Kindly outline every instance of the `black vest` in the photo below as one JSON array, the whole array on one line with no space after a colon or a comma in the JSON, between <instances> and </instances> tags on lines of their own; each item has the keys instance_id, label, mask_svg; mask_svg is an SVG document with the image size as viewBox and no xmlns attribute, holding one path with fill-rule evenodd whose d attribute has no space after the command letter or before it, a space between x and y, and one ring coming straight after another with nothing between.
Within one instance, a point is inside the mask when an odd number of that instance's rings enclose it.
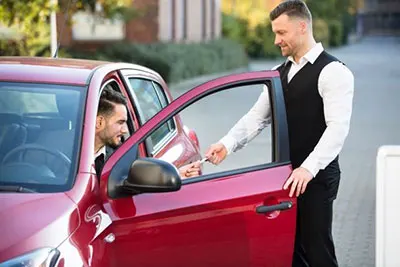
<instances>
[{"instance_id":1,"label":"black vest","mask_svg":"<svg viewBox=\"0 0 400 267\"><path fill-rule=\"evenodd\" d=\"M324 51L320 55L313 64L308 63L294 75L291 81L287 83L287 75L292 64L290 60L278 67L282 81L282 85L284 93L284 97L286 106L287 119L289 134L290 158L294 169L299 167L312 151L318 142L326 128L323 106L323 102L318 90L318 82L319 76L323 68L328 64L339 60ZM339 171L338 156L328 166Z\"/></svg>"}]
</instances>

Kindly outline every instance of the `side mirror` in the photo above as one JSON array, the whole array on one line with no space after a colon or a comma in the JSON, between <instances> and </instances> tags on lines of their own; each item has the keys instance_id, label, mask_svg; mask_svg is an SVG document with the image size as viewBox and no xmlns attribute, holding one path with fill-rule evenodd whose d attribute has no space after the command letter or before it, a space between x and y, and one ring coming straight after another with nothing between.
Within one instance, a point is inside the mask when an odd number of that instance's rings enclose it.
<instances>
[{"instance_id":1,"label":"side mirror","mask_svg":"<svg viewBox=\"0 0 400 267\"><path fill-rule=\"evenodd\" d=\"M159 159L153 158L142 158L134 161L131 166L129 170L128 176L123 182L121 189L126 192L133 193L163 192L167 192L178 191L181 187L181 180L179 172L175 166L165 161Z\"/></svg>"}]
</instances>

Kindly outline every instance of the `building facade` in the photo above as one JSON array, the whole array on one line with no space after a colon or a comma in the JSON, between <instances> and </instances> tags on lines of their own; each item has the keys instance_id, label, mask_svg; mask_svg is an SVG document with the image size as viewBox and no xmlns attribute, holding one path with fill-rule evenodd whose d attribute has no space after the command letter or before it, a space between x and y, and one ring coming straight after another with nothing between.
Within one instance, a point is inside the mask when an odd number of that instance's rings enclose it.
<instances>
[{"instance_id":1,"label":"building facade","mask_svg":"<svg viewBox=\"0 0 400 267\"><path fill-rule=\"evenodd\" d=\"M363 35L368 34L400 34L400 0L364 0L359 10L358 17L358 30L359 34Z\"/></svg>"},{"instance_id":2,"label":"building facade","mask_svg":"<svg viewBox=\"0 0 400 267\"><path fill-rule=\"evenodd\" d=\"M220 0L133 0L134 8L141 10L142 15L133 19L129 22L105 20L98 19L90 14L83 12L74 13L72 26L68 27L64 30L61 45L65 47L78 47L84 49L94 49L99 46L118 41L125 41L141 43L164 42L199 42L221 37L221 13ZM58 21L62 21L63 14L58 14ZM61 23L57 23L59 33L62 27Z\"/></svg>"}]
</instances>

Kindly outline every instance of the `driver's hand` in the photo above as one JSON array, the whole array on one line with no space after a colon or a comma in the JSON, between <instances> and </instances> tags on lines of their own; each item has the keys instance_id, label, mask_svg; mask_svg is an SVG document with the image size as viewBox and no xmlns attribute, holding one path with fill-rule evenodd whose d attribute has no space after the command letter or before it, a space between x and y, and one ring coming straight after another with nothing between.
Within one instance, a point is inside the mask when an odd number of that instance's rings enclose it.
<instances>
[{"instance_id":1,"label":"driver's hand","mask_svg":"<svg viewBox=\"0 0 400 267\"><path fill-rule=\"evenodd\" d=\"M196 162L191 163L183 166L179 168L179 171L181 178L186 178L198 176L200 175L201 167L200 169L201 165L200 161L196 161Z\"/></svg>"}]
</instances>

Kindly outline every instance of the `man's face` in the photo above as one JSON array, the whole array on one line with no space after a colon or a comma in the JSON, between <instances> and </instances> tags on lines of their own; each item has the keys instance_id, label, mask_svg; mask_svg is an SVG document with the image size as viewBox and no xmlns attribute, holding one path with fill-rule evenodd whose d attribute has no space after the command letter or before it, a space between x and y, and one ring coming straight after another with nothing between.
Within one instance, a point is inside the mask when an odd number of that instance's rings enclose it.
<instances>
[{"instance_id":1,"label":"man's face","mask_svg":"<svg viewBox=\"0 0 400 267\"><path fill-rule=\"evenodd\" d=\"M125 106L121 104L115 104L114 111L111 115L107 116L98 115L96 123L96 135L99 140L104 144L102 145L108 146L112 148L116 148L121 144L122 136L128 132L127 121L127 110Z\"/></svg>"},{"instance_id":2,"label":"man's face","mask_svg":"<svg viewBox=\"0 0 400 267\"><path fill-rule=\"evenodd\" d=\"M299 49L303 41L305 34L305 22L300 20L300 19L288 17L286 14L283 14L271 22L273 32L275 33L275 45L279 46L281 50L282 56L286 57L291 56L295 56Z\"/></svg>"}]
</instances>

